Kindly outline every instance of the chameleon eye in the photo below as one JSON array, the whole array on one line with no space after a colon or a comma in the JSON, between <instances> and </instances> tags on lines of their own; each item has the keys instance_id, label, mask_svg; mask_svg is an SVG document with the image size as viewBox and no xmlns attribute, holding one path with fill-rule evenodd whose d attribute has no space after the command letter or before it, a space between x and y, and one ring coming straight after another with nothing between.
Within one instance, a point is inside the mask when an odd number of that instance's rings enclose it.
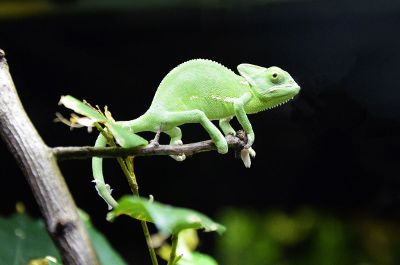
<instances>
[{"instance_id":1,"label":"chameleon eye","mask_svg":"<svg viewBox=\"0 0 400 265\"><path fill-rule=\"evenodd\" d=\"M281 77L277 72L273 72L270 77L272 82L275 83L279 83L281 78Z\"/></svg>"}]
</instances>

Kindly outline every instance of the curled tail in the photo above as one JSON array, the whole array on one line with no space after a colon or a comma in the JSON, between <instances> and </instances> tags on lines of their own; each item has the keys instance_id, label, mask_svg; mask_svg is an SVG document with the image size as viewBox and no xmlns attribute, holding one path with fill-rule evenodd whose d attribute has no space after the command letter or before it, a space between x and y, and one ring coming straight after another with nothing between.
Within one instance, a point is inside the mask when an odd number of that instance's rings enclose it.
<instances>
[{"instance_id":1,"label":"curled tail","mask_svg":"<svg viewBox=\"0 0 400 265\"><path fill-rule=\"evenodd\" d=\"M93 181L95 184L96 189L101 197L105 200L109 207L109 209L111 209L117 206L118 204L115 199L111 196L111 190L109 185L104 182L103 172L102 167L102 162L103 158L97 157L93 157L92 160L92 168L94 180ZM95 147L105 147L107 144L107 139L100 133L95 143Z\"/></svg>"},{"instance_id":2,"label":"curled tail","mask_svg":"<svg viewBox=\"0 0 400 265\"><path fill-rule=\"evenodd\" d=\"M114 124L114 126L109 127L109 128L119 144L123 147L131 147L143 145L147 145L148 142L134 133L138 132L151 130L148 124L148 118L145 114L134 120L128 121L121 121ZM118 205L115 199L111 195L111 190L109 185L105 183L103 173L102 164L103 158L97 157L92 157L92 168L95 186L99 194L105 201L108 205L110 210ZM95 143L95 147L105 147L107 144L107 139L100 133ZM130 130L125 130L122 128L127 128Z\"/></svg>"}]
</instances>

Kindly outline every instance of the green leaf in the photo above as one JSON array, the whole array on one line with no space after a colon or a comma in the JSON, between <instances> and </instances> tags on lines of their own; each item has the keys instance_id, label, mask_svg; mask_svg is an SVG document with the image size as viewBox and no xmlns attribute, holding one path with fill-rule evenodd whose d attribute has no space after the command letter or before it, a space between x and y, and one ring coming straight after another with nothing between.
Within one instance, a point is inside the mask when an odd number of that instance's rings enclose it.
<instances>
[{"instance_id":1,"label":"green leaf","mask_svg":"<svg viewBox=\"0 0 400 265\"><path fill-rule=\"evenodd\" d=\"M198 243L198 239L196 230L191 229L187 229L179 233L178 238L179 236L176 252L178 259L177 265L217 265L217 262L211 257L202 253L193 251L196 247ZM168 243L164 243L158 251L159 256L165 260L168 261L170 258L172 248Z\"/></svg>"},{"instance_id":2,"label":"green leaf","mask_svg":"<svg viewBox=\"0 0 400 265\"><path fill-rule=\"evenodd\" d=\"M126 265L126 263L119 254L115 251L107 240L93 225L88 214L81 210L78 211L80 215L85 224L94 247L101 263L102 264L106 265L110 264L115 265Z\"/></svg>"},{"instance_id":3,"label":"green leaf","mask_svg":"<svg viewBox=\"0 0 400 265\"><path fill-rule=\"evenodd\" d=\"M221 234L225 231L225 227L213 221L206 216L196 211L190 209L174 207L156 202L151 202L145 199L133 196L125 196L119 200L119 205L112 210L106 217L110 221L114 220L117 216L126 215L139 220L153 222L160 231L162 233L175 235L185 229L203 229L207 232L216 231Z\"/></svg>"},{"instance_id":4,"label":"green leaf","mask_svg":"<svg viewBox=\"0 0 400 265\"><path fill-rule=\"evenodd\" d=\"M111 123L107 122L106 125L116 140L119 145L125 148L133 148L146 145L148 144L148 141L138 135L131 132L127 129L116 123Z\"/></svg>"},{"instance_id":5,"label":"green leaf","mask_svg":"<svg viewBox=\"0 0 400 265\"><path fill-rule=\"evenodd\" d=\"M58 260L61 260L57 250L52 242L45 229L44 223L40 220L35 220L24 214L15 214L8 218L0 218L0 265L28 264L30 260L35 259L42 258L46 256L50 256L54 257Z\"/></svg>"},{"instance_id":6,"label":"green leaf","mask_svg":"<svg viewBox=\"0 0 400 265\"><path fill-rule=\"evenodd\" d=\"M77 113L85 116L92 119L95 122L106 122L107 118L97 110L86 103L83 102L69 95L65 95L67 96L61 96L61 98L59 104L63 104L65 107L70 109Z\"/></svg>"},{"instance_id":7,"label":"green leaf","mask_svg":"<svg viewBox=\"0 0 400 265\"><path fill-rule=\"evenodd\" d=\"M33 219L25 214L15 214L7 218L0 217L0 265L10 265L29 264L29 261L35 260L39 261L48 256L54 257L60 263L48 263L51 264L60 264L61 258L56 248L48 235L43 222L41 219ZM105 265L111 264L116 265L126 265L127 263L118 255L105 238L92 225L86 213L83 219L87 227L88 232L101 263Z\"/></svg>"},{"instance_id":8,"label":"green leaf","mask_svg":"<svg viewBox=\"0 0 400 265\"><path fill-rule=\"evenodd\" d=\"M179 260L177 264L180 265L218 265L218 264L214 258L205 254L197 252L192 252L190 258L183 257Z\"/></svg>"},{"instance_id":9,"label":"green leaf","mask_svg":"<svg viewBox=\"0 0 400 265\"><path fill-rule=\"evenodd\" d=\"M77 113L85 116L89 118L93 123L96 122L104 123L113 135L119 145L125 148L133 148L146 145L148 144L148 141L138 135L131 132L119 124L114 122L109 111L108 113L106 108L106 116L96 109L92 107L88 104L81 101L69 95L65 96L61 96L60 103L61 104Z\"/></svg>"}]
</instances>

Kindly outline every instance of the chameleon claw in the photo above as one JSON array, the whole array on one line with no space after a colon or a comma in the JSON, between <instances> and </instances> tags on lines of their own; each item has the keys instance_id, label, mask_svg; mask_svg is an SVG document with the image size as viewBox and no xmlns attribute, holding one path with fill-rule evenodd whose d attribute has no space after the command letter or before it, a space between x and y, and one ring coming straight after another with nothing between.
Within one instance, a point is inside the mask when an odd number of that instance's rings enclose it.
<instances>
[{"instance_id":1,"label":"chameleon claw","mask_svg":"<svg viewBox=\"0 0 400 265\"><path fill-rule=\"evenodd\" d=\"M172 145L183 145L183 144L182 140L178 140L174 142L173 141Z\"/></svg>"},{"instance_id":2,"label":"chameleon claw","mask_svg":"<svg viewBox=\"0 0 400 265\"><path fill-rule=\"evenodd\" d=\"M242 160L246 168L250 168L251 166L251 159L249 153L249 149L245 148L243 149L242 149L240 153L241 157Z\"/></svg>"},{"instance_id":3,"label":"chameleon claw","mask_svg":"<svg viewBox=\"0 0 400 265\"><path fill-rule=\"evenodd\" d=\"M170 157L171 157L175 160L179 162L184 161L186 158L186 156L183 152L182 154L176 155L170 155ZM178 140L174 142L173 141L172 145L183 145L183 142L180 140Z\"/></svg>"},{"instance_id":4,"label":"chameleon claw","mask_svg":"<svg viewBox=\"0 0 400 265\"><path fill-rule=\"evenodd\" d=\"M233 129L231 130L227 133L225 134L228 135L236 136L236 131Z\"/></svg>"},{"instance_id":5,"label":"chameleon claw","mask_svg":"<svg viewBox=\"0 0 400 265\"><path fill-rule=\"evenodd\" d=\"M184 154L180 154L182 155L171 155L171 157L175 160L179 162L184 161L186 159L186 155Z\"/></svg>"},{"instance_id":6,"label":"chameleon claw","mask_svg":"<svg viewBox=\"0 0 400 265\"><path fill-rule=\"evenodd\" d=\"M223 154L229 153L228 152L228 145L225 139L222 140L225 140L218 143L219 144L215 143L215 144L217 148L218 153Z\"/></svg>"},{"instance_id":7,"label":"chameleon claw","mask_svg":"<svg viewBox=\"0 0 400 265\"><path fill-rule=\"evenodd\" d=\"M250 168L251 166L251 158L255 158L256 154L256 153L253 148L249 147L251 148L243 148L240 153L241 158L246 168Z\"/></svg>"},{"instance_id":8,"label":"chameleon claw","mask_svg":"<svg viewBox=\"0 0 400 265\"><path fill-rule=\"evenodd\" d=\"M249 148L248 149L249 153L252 158L255 158L256 154L255 150L251 147Z\"/></svg>"}]
</instances>

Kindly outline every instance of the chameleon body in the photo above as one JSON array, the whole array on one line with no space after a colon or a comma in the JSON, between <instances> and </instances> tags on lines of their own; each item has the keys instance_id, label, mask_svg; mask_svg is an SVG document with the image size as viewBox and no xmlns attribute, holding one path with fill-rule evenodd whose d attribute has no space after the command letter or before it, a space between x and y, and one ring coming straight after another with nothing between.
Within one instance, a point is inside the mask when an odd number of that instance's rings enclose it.
<instances>
[{"instance_id":1,"label":"chameleon body","mask_svg":"<svg viewBox=\"0 0 400 265\"><path fill-rule=\"evenodd\" d=\"M170 136L170 144L174 145L181 144L182 133L178 126L187 123L200 123L208 133L215 144L219 153L228 153L228 146L223 134L236 134L229 122L232 118L236 117L246 133L248 141L246 147L253 156L255 151L251 149L255 136L247 115L255 113L281 105L294 97L300 90L299 86L287 72L275 66L267 68L249 64L241 64L237 67L239 75L222 65L210 60L196 59L182 63L168 73L160 83L150 107L143 115L136 119L119 123L134 133L145 131L163 132ZM117 205L116 201L111 197L109 187L104 182L102 171L102 158L93 158L92 162L94 178L96 183L96 187L103 199L112 207ZM107 142L104 137L100 134L96 142L95 147L105 146ZM185 154L172 157L180 162L185 159ZM219 120L219 126L223 133L213 124L210 120Z\"/></svg>"}]
</instances>

